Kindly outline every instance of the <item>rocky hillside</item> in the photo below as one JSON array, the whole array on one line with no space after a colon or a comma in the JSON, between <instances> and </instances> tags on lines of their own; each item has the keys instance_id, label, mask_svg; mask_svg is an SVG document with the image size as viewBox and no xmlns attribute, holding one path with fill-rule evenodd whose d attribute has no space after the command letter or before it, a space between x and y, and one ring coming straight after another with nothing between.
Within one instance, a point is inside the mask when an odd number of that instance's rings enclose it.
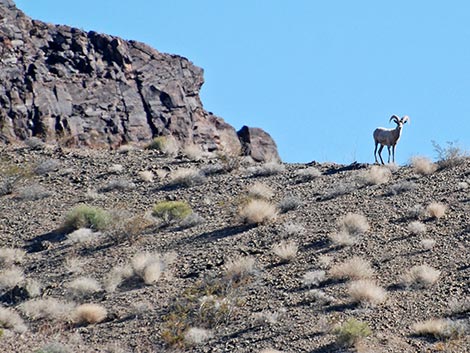
<instances>
[{"instance_id":1,"label":"rocky hillside","mask_svg":"<svg viewBox=\"0 0 470 353\"><path fill-rule=\"evenodd\" d=\"M459 159L437 168L423 159L414 166L382 168L356 164L348 166L324 164L300 165L278 164L248 165L243 159L199 160L195 154L192 158L168 159L156 150L131 150L111 151L13 148L1 150L0 187L0 327L0 351L5 352L340 352L469 352L469 213L469 159Z\"/></svg>"},{"instance_id":2,"label":"rocky hillside","mask_svg":"<svg viewBox=\"0 0 470 353\"><path fill-rule=\"evenodd\" d=\"M7 142L22 140L35 136L47 141L69 146L109 147L114 148L126 143L147 143L157 136L172 136L180 146L195 144L205 151L216 151L232 155L250 155L258 161L279 159L275 143L267 133L260 129L244 128L239 133L222 119L204 110L198 94L203 83L203 70L185 58L175 55L164 54L142 43L95 32L87 32L66 26L53 25L30 19L16 8L12 0L0 0L0 141Z\"/></svg>"}]
</instances>

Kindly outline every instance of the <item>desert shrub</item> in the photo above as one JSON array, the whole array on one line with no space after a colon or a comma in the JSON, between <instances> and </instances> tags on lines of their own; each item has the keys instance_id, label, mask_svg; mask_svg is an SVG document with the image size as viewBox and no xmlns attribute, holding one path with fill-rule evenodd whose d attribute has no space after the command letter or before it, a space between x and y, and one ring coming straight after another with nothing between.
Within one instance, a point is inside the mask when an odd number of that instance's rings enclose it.
<instances>
[{"instance_id":1,"label":"desert shrub","mask_svg":"<svg viewBox=\"0 0 470 353\"><path fill-rule=\"evenodd\" d=\"M366 305L375 306L383 302L387 298L387 294L386 290L379 286L375 284L375 282L368 280L357 280L349 283L348 287L348 291L351 298L353 302L360 303Z\"/></svg>"},{"instance_id":2,"label":"desert shrub","mask_svg":"<svg viewBox=\"0 0 470 353\"><path fill-rule=\"evenodd\" d=\"M106 292L111 293L115 292L117 288L121 285L123 281L133 276L134 274L133 268L129 265L124 266L116 266L112 268L104 279L104 288Z\"/></svg>"},{"instance_id":3,"label":"desert shrub","mask_svg":"<svg viewBox=\"0 0 470 353\"><path fill-rule=\"evenodd\" d=\"M80 228L68 234L66 242L71 244L82 243L90 243L95 241L101 236L101 232L93 232L93 230L88 228Z\"/></svg>"},{"instance_id":4,"label":"desert shrub","mask_svg":"<svg viewBox=\"0 0 470 353\"><path fill-rule=\"evenodd\" d=\"M298 208L302 205L302 202L298 197L294 196L286 196L279 202L278 207L281 213L286 213L286 212L294 210Z\"/></svg>"},{"instance_id":5,"label":"desert shrub","mask_svg":"<svg viewBox=\"0 0 470 353\"><path fill-rule=\"evenodd\" d=\"M340 226L341 230L345 231L349 234L354 236L363 234L369 230L369 225L367 220L365 216L353 213L349 213L339 219L338 224Z\"/></svg>"},{"instance_id":6,"label":"desert shrub","mask_svg":"<svg viewBox=\"0 0 470 353\"><path fill-rule=\"evenodd\" d=\"M23 320L20 316L15 310L8 308L0 307L0 327L6 329L11 330L18 333L22 333L28 330Z\"/></svg>"},{"instance_id":7,"label":"desert shrub","mask_svg":"<svg viewBox=\"0 0 470 353\"><path fill-rule=\"evenodd\" d=\"M133 270L135 274L143 280L145 284L149 285L154 284L159 280L165 267L164 262L160 254L156 253L149 253L145 252L143 253L139 253L134 256L131 261L131 265Z\"/></svg>"},{"instance_id":8,"label":"desert shrub","mask_svg":"<svg viewBox=\"0 0 470 353\"><path fill-rule=\"evenodd\" d=\"M170 174L170 180L168 184L170 186L183 186L187 187L195 185L203 184L206 180L205 176L201 171L194 168L182 168L175 171Z\"/></svg>"},{"instance_id":9,"label":"desert shrub","mask_svg":"<svg viewBox=\"0 0 470 353\"><path fill-rule=\"evenodd\" d=\"M411 165L413 169L414 172L421 175L429 175L433 173L437 170L437 165L431 162L428 158L420 156L416 156L411 158Z\"/></svg>"},{"instance_id":10,"label":"desert shrub","mask_svg":"<svg viewBox=\"0 0 470 353\"><path fill-rule=\"evenodd\" d=\"M284 240L279 243L272 246L272 250L274 254L280 258L283 262L289 262L293 260L294 260L297 255L298 251L298 246L296 242L292 241L284 241Z\"/></svg>"},{"instance_id":11,"label":"desert shrub","mask_svg":"<svg viewBox=\"0 0 470 353\"><path fill-rule=\"evenodd\" d=\"M274 311L276 312L265 310L253 314L253 318L256 325L277 324L282 317L283 317L286 312L286 308L282 308L278 311Z\"/></svg>"},{"instance_id":12,"label":"desert shrub","mask_svg":"<svg viewBox=\"0 0 470 353\"><path fill-rule=\"evenodd\" d=\"M345 182L341 181L337 183L336 183L330 188L327 189L322 197L323 200L328 200L348 194L352 192L358 188L355 184L356 183L349 182Z\"/></svg>"},{"instance_id":13,"label":"desert shrub","mask_svg":"<svg viewBox=\"0 0 470 353\"><path fill-rule=\"evenodd\" d=\"M180 201L164 201L158 203L154 205L152 212L152 216L162 221L165 226L178 221L181 221L187 217L192 213L192 209L186 202Z\"/></svg>"},{"instance_id":14,"label":"desert shrub","mask_svg":"<svg viewBox=\"0 0 470 353\"><path fill-rule=\"evenodd\" d=\"M336 343L341 346L350 347L354 345L363 339L371 335L372 332L367 323L359 321L355 318L351 318L341 325L336 327L333 332L336 336Z\"/></svg>"},{"instance_id":15,"label":"desert shrub","mask_svg":"<svg viewBox=\"0 0 470 353\"><path fill-rule=\"evenodd\" d=\"M45 147L45 143L39 138L35 137L31 137L25 140L24 141L25 144L29 149L34 150L40 150L44 148Z\"/></svg>"},{"instance_id":16,"label":"desert shrub","mask_svg":"<svg viewBox=\"0 0 470 353\"><path fill-rule=\"evenodd\" d=\"M407 211L408 218L415 219L417 219L426 215L426 210L423 205L416 204Z\"/></svg>"},{"instance_id":17,"label":"desert shrub","mask_svg":"<svg viewBox=\"0 0 470 353\"><path fill-rule=\"evenodd\" d=\"M34 201L49 197L52 193L44 187L40 185L36 184L26 186L18 190L18 194L16 196L17 199L22 200L30 201Z\"/></svg>"},{"instance_id":18,"label":"desert shrub","mask_svg":"<svg viewBox=\"0 0 470 353\"><path fill-rule=\"evenodd\" d=\"M335 265L329 270L329 275L334 278L344 278L356 280L357 279L361 279L370 278L374 275L374 271L371 266L370 262L360 257L355 256L341 263Z\"/></svg>"},{"instance_id":19,"label":"desert shrub","mask_svg":"<svg viewBox=\"0 0 470 353\"><path fill-rule=\"evenodd\" d=\"M75 303L71 302L66 302L50 297L48 298L32 299L21 304L19 308L27 317L33 320L45 319L53 321L70 322L71 320L71 314L75 307Z\"/></svg>"},{"instance_id":20,"label":"desert shrub","mask_svg":"<svg viewBox=\"0 0 470 353\"><path fill-rule=\"evenodd\" d=\"M338 231L340 232L335 232L328 235L328 236L330 240L334 245L341 246L350 246L354 244L358 241L358 237L350 235L348 232L344 231Z\"/></svg>"},{"instance_id":21,"label":"desert shrub","mask_svg":"<svg viewBox=\"0 0 470 353\"><path fill-rule=\"evenodd\" d=\"M187 145L183 148L182 153L185 157L192 161L197 161L201 160L203 156L203 152L199 146L194 144L191 144Z\"/></svg>"},{"instance_id":22,"label":"desert shrub","mask_svg":"<svg viewBox=\"0 0 470 353\"><path fill-rule=\"evenodd\" d=\"M4 176L0 182L0 196L8 195L12 193L17 183L21 178L21 176Z\"/></svg>"},{"instance_id":23,"label":"desert shrub","mask_svg":"<svg viewBox=\"0 0 470 353\"><path fill-rule=\"evenodd\" d=\"M24 275L23 270L17 267L10 267L12 268L7 268L0 271L0 291L3 290L8 290L13 288L18 285L24 281Z\"/></svg>"},{"instance_id":24,"label":"desert shrub","mask_svg":"<svg viewBox=\"0 0 470 353\"><path fill-rule=\"evenodd\" d=\"M410 233L417 235L422 234L426 232L426 225L423 223L419 221L414 221L410 223L409 224L407 228Z\"/></svg>"},{"instance_id":25,"label":"desert shrub","mask_svg":"<svg viewBox=\"0 0 470 353\"><path fill-rule=\"evenodd\" d=\"M111 180L105 185L98 190L101 192L122 191L126 191L134 189L136 185L132 182L128 180L121 178L117 179L113 179Z\"/></svg>"},{"instance_id":26,"label":"desert shrub","mask_svg":"<svg viewBox=\"0 0 470 353\"><path fill-rule=\"evenodd\" d=\"M414 182L406 181L402 181L397 183L390 186L389 191L389 195L396 195L416 190L417 186Z\"/></svg>"},{"instance_id":27,"label":"desert shrub","mask_svg":"<svg viewBox=\"0 0 470 353\"><path fill-rule=\"evenodd\" d=\"M192 213L186 217L180 222L180 226L182 229L186 229L191 228L204 223L205 221L203 217L202 218L199 214L192 212L194 213Z\"/></svg>"},{"instance_id":28,"label":"desert shrub","mask_svg":"<svg viewBox=\"0 0 470 353\"><path fill-rule=\"evenodd\" d=\"M305 233L305 227L300 224L288 222L283 225L283 231L286 236L289 237L297 235L300 235Z\"/></svg>"},{"instance_id":29,"label":"desert shrub","mask_svg":"<svg viewBox=\"0 0 470 353\"><path fill-rule=\"evenodd\" d=\"M421 247L426 250L430 250L435 246L436 242L434 239L428 238L424 238L426 239L422 239L420 242Z\"/></svg>"},{"instance_id":30,"label":"desert shrub","mask_svg":"<svg viewBox=\"0 0 470 353\"><path fill-rule=\"evenodd\" d=\"M256 272L255 263L255 259L250 256L244 257L240 256L238 257L232 258L226 261L225 266L225 274L227 278L233 281L240 281L252 275Z\"/></svg>"},{"instance_id":31,"label":"desert shrub","mask_svg":"<svg viewBox=\"0 0 470 353\"><path fill-rule=\"evenodd\" d=\"M248 190L248 196L253 198L269 200L270 199L274 196L274 193L270 187L262 183L257 182L249 187Z\"/></svg>"},{"instance_id":32,"label":"desert shrub","mask_svg":"<svg viewBox=\"0 0 470 353\"><path fill-rule=\"evenodd\" d=\"M88 277L80 277L74 280L73 280L66 285L68 289L72 292L72 294L79 297L88 295L102 291L101 290L101 286L98 281L92 278Z\"/></svg>"},{"instance_id":33,"label":"desert shrub","mask_svg":"<svg viewBox=\"0 0 470 353\"><path fill-rule=\"evenodd\" d=\"M316 168L312 167L307 167L309 168L297 170L295 173L296 179L300 182L307 182L315 179L321 176L321 172Z\"/></svg>"},{"instance_id":34,"label":"desert shrub","mask_svg":"<svg viewBox=\"0 0 470 353\"><path fill-rule=\"evenodd\" d=\"M387 168L373 165L371 169L363 173L361 179L364 184L369 185L377 185L385 183L389 181L391 177L391 171Z\"/></svg>"},{"instance_id":35,"label":"desert shrub","mask_svg":"<svg viewBox=\"0 0 470 353\"><path fill-rule=\"evenodd\" d=\"M239 214L242 222L246 224L261 224L266 223L276 218L277 214L276 207L272 204L268 202L263 200L253 199L246 204L240 208Z\"/></svg>"},{"instance_id":36,"label":"desert shrub","mask_svg":"<svg viewBox=\"0 0 470 353\"><path fill-rule=\"evenodd\" d=\"M447 148L440 145L435 141L431 141L435 151L438 157L438 164L439 168L443 169L456 166L462 163L466 157L467 153L461 149L458 145L456 141L451 142L447 142Z\"/></svg>"},{"instance_id":37,"label":"desert shrub","mask_svg":"<svg viewBox=\"0 0 470 353\"><path fill-rule=\"evenodd\" d=\"M441 218L445 215L447 208L447 206L443 204L436 202L431 202L426 208L427 213L429 214L431 218L435 218L437 219Z\"/></svg>"},{"instance_id":38,"label":"desert shrub","mask_svg":"<svg viewBox=\"0 0 470 353\"><path fill-rule=\"evenodd\" d=\"M185 342L190 345L198 345L203 343L213 337L213 333L209 330L201 328L193 327L191 327L185 332L184 337Z\"/></svg>"},{"instance_id":39,"label":"desert shrub","mask_svg":"<svg viewBox=\"0 0 470 353\"><path fill-rule=\"evenodd\" d=\"M86 303L88 304L84 304L77 306L72 314L73 322L80 324L95 324L101 322L106 319L107 315L107 310L102 306L98 304L92 304Z\"/></svg>"},{"instance_id":40,"label":"desert shrub","mask_svg":"<svg viewBox=\"0 0 470 353\"><path fill-rule=\"evenodd\" d=\"M42 287L41 283L37 280L33 279L27 279L24 286L30 298L40 297L42 291Z\"/></svg>"},{"instance_id":41,"label":"desert shrub","mask_svg":"<svg viewBox=\"0 0 470 353\"><path fill-rule=\"evenodd\" d=\"M407 271L402 277L402 281L404 285L414 287L429 287L433 285L439 279L441 272L428 265L425 264L421 265L414 266Z\"/></svg>"},{"instance_id":42,"label":"desert shrub","mask_svg":"<svg viewBox=\"0 0 470 353\"><path fill-rule=\"evenodd\" d=\"M461 298L463 299L458 298L454 298L448 301L448 310L450 315L455 315L464 314L470 312L470 297L467 296L466 298Z\"/></svg>"},{"instance_id":43,"label":"desert shrub","mask_svg":"<svg viewBox=\"0 0 470 353\"><path fill-rule=\"evenodd\" d=\"M66 216L62 228L67 231L71 231L76 230L82 228L89 228L93 230L102 230L106 229L110 222L110 214L106 211L102 209L97 207L93 207L85 204L81 204L73 208Z\"/></svg>"},{"instance_id":44,"label":"desert shrub","mask_svg":"<svg viewBox=\"0 0 470 353\"><path fill-rule=\"evenodd\" d=\"M124 166L120 164L112 164L108 169L108 173L113 174L118 174L124 171Z\"/></svg>"},{"instance_id":45,"label":"desert shrub","mask_svg":"<svg viewBox=\"0 0 470 353\"><path fill-rule=\"evenodd\" d=\"M303 276L302 280L302 284L307 287L318 286L321 282L325 280L326 274L326 272L322 270L315 270L317 271L312 271L306 272Z\"/></svg>"},{"instance_id":46,"label":"desert shrub","mask_svg":"<svg viewBox=\"0 0 470 353\"><path fill-rule=\"evenodd\" d=\"M314 302L320 305L328 305L335 302L335 298L329 295L323 291L318 289L312 289L307 292L307 298L313 302Z\"/></svg>"},{"instance_id":47,"label":"desert shrub","mask_svg":"<svg viewBox=\"0 0 470 353\"><path fill-rule=\"evenodd\" d=\"M21 249L4 247L0 249L0 268L3 267L3 268L11 266L11 265L16 263L17 264L22 262L26 253L25 251Z\"/></svg>"},{"instance_id":48,"label":"desert shrub","mask_svg":"<svg viewBox=\"0 0 470 353\"><path fill-rule=\"evenodd\" d=\"M154 181L154 173L150 171L142 171L138 173L139 178L143 181L146 182L150 183Z\"/></svg>"},{"instance_id":49,"label":"desert shrub","mask_svg":"<svg viewBox=\"0 0 470 353\"><path fill-rule=\"evenodd\" d=\"M460 337L464 335L468 329L467 325L465 323L448 319L432 319L424 321L418 322L412 325L412 331L414 335L421 336L430 336L437 339L445 339L456 338Z\"/></svg>"},{"instance_id":50,"label":"desert shrub","mask_svg":"<svg viewBox=\"0 0 470 353\"><path fill-rule=\"evenodd\" d=\"M276 175L285 171L285 167L284 165L280 163L275 161L271 161L263 164L247 168L247 173L253 177L257 177L268 176Z\"/></svg>"},{"instance_id":51,"label":"desert shrub","mask_svg":"<svg viewBox=\"0 0 470 353\"><path fill-rule=\"evenodd\" d=\"M34 173L38 175L42 175L58 171L60 167L60 162L57 160L50 159L42 162L38 164L34 170Z\"/></svg>"},{"instance_id":52,"label":"desert shrub","mask_svg":"<svg viewBox=\"0 0 470 353\"><path fill-rule=\"evenodd\" d=\"M158 136L153 139L151 143L147 146L147 149L156 150L160 151L168 156L174 156L176 155L178 151L178 147L177 143L173 137L169 136Z\"/></svg>"}]
</instances>

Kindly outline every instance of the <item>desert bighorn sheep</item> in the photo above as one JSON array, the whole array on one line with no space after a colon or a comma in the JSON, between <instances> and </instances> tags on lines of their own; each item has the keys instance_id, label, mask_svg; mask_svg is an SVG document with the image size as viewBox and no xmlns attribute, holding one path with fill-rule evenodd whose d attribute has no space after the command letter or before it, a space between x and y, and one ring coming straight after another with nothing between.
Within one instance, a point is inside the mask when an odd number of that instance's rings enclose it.
<instances>
[{"instance_id":1,"label":"desert bighorn sheep","mask_svg":"<svg viewBox=\"0 0 470 353\"><path fill-rule=\"evenodd\" d=\"M389 154L388 159L388 163L390 163L390 147L392 147L392 161L395 162L395 147L398 142L400 138L402 128L405 123L409 121L409 117L405 116L400 119L397 115L392 115L389 121L394 121L398 126L394 129L388 129L380 127L374 130L373 136L375 143L375 148L374 152L375 162L378 163L377 156L376 154L378 145L380 143L380 147L378 151L379 156L382 164L384 164L381 154L383 147L387 145L388 152Z\"/></svg>"}]
</instances>

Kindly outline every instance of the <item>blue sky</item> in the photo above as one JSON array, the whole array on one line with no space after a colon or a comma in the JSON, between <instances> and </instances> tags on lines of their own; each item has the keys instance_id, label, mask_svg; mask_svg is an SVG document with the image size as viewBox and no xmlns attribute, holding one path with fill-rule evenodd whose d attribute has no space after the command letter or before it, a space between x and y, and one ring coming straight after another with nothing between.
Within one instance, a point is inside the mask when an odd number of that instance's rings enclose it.
<instances>
[{"instance_id":1,"label":"blue sky","mask_svg":"<svg viewBox=\"0 0 470 353\"><path fill-rule=\"evenodd\" d=\"M396 154L398 163L406 164L411 156L420 155L435 159L432 139L444 147L448 141L457 141L460 148L468 150L470 125L470 3L465 1L387 1L243 0L231 1L209 0L136 0L132 1L90 0L73 1L55 0L16 0L16 5L31 17L56 24L63 24L145 42L160 51L184 56L205 70L205 83L200 93L205 109L223 118L237 129L245 125L261 127L271 134L277 143L282 159L287 162L333 161L338 163L373 162L373 131L377 126L394 127L388 120L392 114L409 115L411 122L405 126Z\"/></svg>"}]
</instances>

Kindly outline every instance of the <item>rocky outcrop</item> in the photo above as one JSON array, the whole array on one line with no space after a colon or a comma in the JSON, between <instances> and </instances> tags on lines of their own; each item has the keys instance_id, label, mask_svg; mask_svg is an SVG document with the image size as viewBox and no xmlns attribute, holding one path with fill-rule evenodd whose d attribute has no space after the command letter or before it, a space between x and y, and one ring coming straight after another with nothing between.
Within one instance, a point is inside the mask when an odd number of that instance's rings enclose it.
<instances>
[{"instance_id":1,"label":"rocky outcrop","mask_svg":"<svg viewBox=\"0 0 470 353\"><path fill-rule=\"evenodd\" d=\"M155 136L172 135L181 145L193 143L199 145L206 151L218 151L235 155L248 151L263 151L264 149L247 148L240 140L235 129L220 118L204 110L199 97L199 91L204 81L203 70L185 58L175 55L164 54L142 43L95 32L87 32L66 26L53 25L30 19L17 9L11 0L0 0L0 141L7 142L22 140L35 136L51 143L59 142L73 146L108 147L114 148L128 142L147 143ZM268 160L261 152L257 152L255 160ZM269 138L272 143L271 149L278 159L275 143Z\"/></svg>"}]
</instances>

